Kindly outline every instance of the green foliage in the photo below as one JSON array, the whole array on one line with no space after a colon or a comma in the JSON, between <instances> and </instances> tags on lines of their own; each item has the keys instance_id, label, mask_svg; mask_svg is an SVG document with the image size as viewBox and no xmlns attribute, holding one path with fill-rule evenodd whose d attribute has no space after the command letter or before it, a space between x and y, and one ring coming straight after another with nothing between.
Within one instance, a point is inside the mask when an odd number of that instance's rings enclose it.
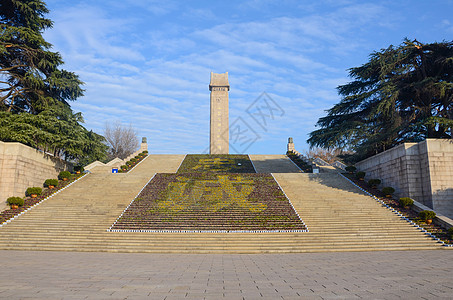
<instances>
[{"instance_id":1,"label":"green foliage","mask_svg":"<svg viewBox=\"0 0 453 300\"><path fill-rule=\"evenodd\" d=\"M129 167L126 165L121 165L120 169L121 168L122 169L126 169Z\"/></svg>"},{"instance_id":2,"label":"green foliage","mask_svg":"<svg viewBox=\"0 0 453 300\"><path fill-rule=\"evenodd\" d=\"M344 169L348 172L351 173L353 173L357 170L355 166L348 166Z\"/></svg>"},{"instance_id":3,"label":"green foliage","mask_svg":"<svg viewBox=\"0 0 453 300\"><path fill-rule=\"evenodd\" d=\"M59 182L58 181L57 179L46 179L44 183L45 188L46 187L53 186L57 186Z\"/></svg>"},{"instance_id":4,"label":"green foliage","mask_svg":"<svg viewBox=\"0 0 453 300\"><path fill-rule=\"evenodd\" d=\"M105 138L85 129L81 124L83 120L81 114L73 112L68 103L83 95L82 83L74 73L58 68L64 63L59 53L49 51L52 45L44 40L42 35L44 31L52 26L52 21L43 17L49 12L42 0L1 0L0 5L0 75L1 79L0 84L0 140L7 142L19 142L67 159L75 159L82 163L87 163L97 160L101 160L106 155L107 147L103 143Z\"/></svg>"},{"instance_id":5,"label":"green foliage","mask_svg":"<svg viewBox=\"0 0 453 300\"><path fill-rule=\"evenodd\" d=\"M365 177L366 173L362 171L360 171L356 173L356 177L359 179L363 179Z\"/></svg>"},{"instance_id":6,"label":"green foliage","mask_svg":"<svg viewBox=\"0 0 453 300\"><path fill-rule=\"evenodd\" d=\"M148 154L148 151L146 150L141 153Z\"/></svg>"},{"instance_id":7,"label":"green foliage","mask_svg":"<svg viewBox=\"0 0 453 300\"><path fill-rule=\"evenodd\" d=\"M83 172L84 171L84 167L80 165L76 165L78 166L74 166L74 168L73 168L75 172Z\"/></svg>"},{"instance_id":8,"label":"green foliage","mask_svg":"<svg viewBox=\"0 0 453 300\"><path fill-rule=\"evenodd\" d=\"M128 166L130 166L134 164L130 161L127 161L126 164Z\"/></svg>"},{"instance_id":9,"label":"green foliage","mask_svg":"<svg viewBox=\"0 0 453 300\"><path fill-rule=\"evenodd\" d=\"M42 35L43 31L52 27L52 21L43 16L49 12L44 2L40 0L2 0L0 8L0 22L1 26L0 45L0 73L4 79L1 83L0 110L5 110L17 113L21 112L38 113L59 102L66 105L68 101L72 101L83 94L82 83L76 74L57 68L64 63L59 53L49 51L52 45L44 40Z\"/></svg>"},{"instance_id":10,"label":"green foliage","mask_svg":"<svg viewBox=\"0 0 453 300\"><path fill-rule=\"evenodd\" d=\"M427 220L431 220L435 218L436 217L436 213L433 211L428 210L424 210L420 212L419 213L419 217L420 219L425 221Z\"/></svg>"},{"instance_id":11,"label":"green foliage","mask_svg":"<svg viewBox=\"0 0 453 300\"><path fill-rule=\"evenodd\" d=\"M66 178L66 179L70 179L71 177L71 173L68 171L61 171L58 176L58 179L63 180Z\"/></svg>"},{"instance_id":12,"label":"green foliage","mask_svg":"<svg viewBox=\"0 0 453 300\"><path fill-rule=\"evenodd\" d=\"M385 187L382 189L382 193L386 195L392 195L395 191L395 189L391 187Z\"/></svg>"},{"instance_id":13,"label":"green foliage","mask_svg":"<svg viewBox=\"0 0 453 300\"><path fill-rule=\"evenodd\" d=\"M371 179L368 181L368 185L372 186L374 187L379 185L380 183L381 185L381 180L379 179Z\"/></svg>"},{"instance_id":14,"label":"green foliage","mask_svg":"<svg viewBox=\"0 0 453 300\"><path fill-rule=\"evenodd\" d=\"M132 158L129 160L133 163L134 163L138 160L136 158Z\"/></svg>"},{"instance_id":15,"label":"green foliage","mask_svg":"<svg viewBox=\"0 0 453 300\"><path fill-rule=\"evenodd\" d=\"M406 207L411 206L414 204L414 200L410 199L412 198L406 197L404 197L399 199L399 202L402 207Z\"/></svg>"},{"instance_id":16,"label":"green foliage","mask_svg":"<svg viewBox=\"0 0 453 300\"><path fill-rule=\"evenodd\" d=\"M27 187L26 194L27 196L34 195L32 194L38 195L38 196L42 194L42 188L38 187L29 187L28 189Z\"/></svg>"},{"instance_id":17,"label":"green foliage","mask_svg":"<svg viewBox=\"0 0 453 300\"><path fill-rule=\"evenodd\" d=\"M428 138L451 138L451 129L453 125L453 41L447 42L426 44L405 39L401 46L390 46L386 49L372 53L368 62L359 67L351 68L349 74L353 81L338 87L338 92L342 97L341 101L328 110L327 116L320 118L317 124L320 129L311 132L308 143L312 146L347 149L356 151L350 160L355 161L371 156L404 142L415 142Z\"/></svg>"},{"instance_id":18,"label":"green foliage","mask_svg":"<svg viewBox=\"0 0 453 300\"><path fill-rule=\"evenodd\" d=\"M20 197L9 197L8 199L7 197L7 202L9 206L14 205L23 206L24 204L24 199Z\"/></svg>"}]
</instances>

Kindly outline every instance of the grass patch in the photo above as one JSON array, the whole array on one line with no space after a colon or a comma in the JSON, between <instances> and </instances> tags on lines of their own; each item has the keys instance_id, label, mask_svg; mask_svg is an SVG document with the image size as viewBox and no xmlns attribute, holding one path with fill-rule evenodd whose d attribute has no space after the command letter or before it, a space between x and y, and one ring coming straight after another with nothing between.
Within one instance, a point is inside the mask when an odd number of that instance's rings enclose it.
<instances>
[{"instance_id":1,"label":"grass patch","mask_svg":"<svg viewBox=\"0 0 453 300\"><path fill-rule=\"evenodd\" d=\"M208 172L221 173L255 173L252 163L247 155L234 155L216 154L212 155L208 154L191 154L186 156L180 167L176 173L204 173Z\"/></svg>"}]
</instances>

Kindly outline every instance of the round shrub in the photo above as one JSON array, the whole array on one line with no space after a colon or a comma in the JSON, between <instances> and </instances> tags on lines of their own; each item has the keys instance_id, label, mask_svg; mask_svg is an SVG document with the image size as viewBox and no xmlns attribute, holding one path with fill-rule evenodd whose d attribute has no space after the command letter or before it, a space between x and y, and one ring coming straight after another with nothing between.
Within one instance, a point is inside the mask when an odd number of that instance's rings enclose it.
<instances>
[{"instance_id":1,"label":"round shrub","mask_svg":"<svg viewBox=\"0 0 453 300\"><path fill-rule=\"evenodd\" d=\"M360 171L356 173L356 177L359 179L363 179L364 178L366 173L361 171Z\"/></svg>"},{"instance_id":2,"label":"round shrub","mask_svg":"<svg viewBox=\"0 0 453 300\"><path fill-rule=\"evenodd\" d=\"M385 187L382 189L382 193L386 195L392 195L395 191L395 189L391 187Z\"/></svg>"},{"instance_id":3,"label":"round shrub","mask_svg":"<svg viewBox=\"0 0 453 300\"><path fill-rule=\"evenodd\" d=\"M133 163L131 161L127 161L126 164L127 166L131 166Z\"/></svg>"},{"instance_id":4,"label":"round shrub","mask_svg":"<svg viewBox=\"0 0 453 300\"><path fill-rule=\"evenodd\" d=\"M142 157L140 155L136 155L135 157L136 159L140 159Z\"/></svg>"},{"instance_id":5,"label":"round shrub","mask_svg":"<svg viewBox=\"0 0 453 300\"><path fill-rule=\"evenodd\" d=\"M371 187L375 187L378 186L381 182L381 180L377 179L371 179L368 181L368 185L373 186Z\"/></svg>"},{"instance_id":6,"label":"round shrub","mask_svg":"<svg viewBox=\"0 0 453 300\"><path fill-rule=\"evenodd\" d=\"M345 169L346 171L350 173L354 173L356 171L356 167L354 166L347 166Z\"/></svg>"},{"instance_id":7,"label":"round shrub","mask_svg":"<svg viewBox=\"0 0 453 300\"><path fill-rule=\"evenodd\" d=\"M146 150L141 153L148 154L148 151Z\"/></svg>"},{"instance_id":8,"label":"round shrub","mask_svg":"<svg viewBox=\"0 0 453 300\"><path fill-rule=\"evenodd\" d=\"M120 169L121 168L122 169L126 169L129 167L126 165L121 165Z\"/></svg>"},{"instance_id":9,"label":"round shrub","mask_svg":"<svg viewBox=\"0 0 453 300\"><path fill-rule=\"evenodd\" d=\"M71 177L71 173L68 171L61 171L58 176L58 179L63 180L66 178L67 179L69 179Z\"/></svg>"},{"instance_id":10,"label":"round shrub","mask_svg":"<svg viewBox=\"0 0 453 300\"><path fill-rule=\"evenodd\" d=\"M402 207L412 206L414 203L414 202L411 198L407 197L404 197L399 199L399 202Z\"/></svg>"},{"instance_id":11,"label":"round shrub","mask_svg":"<svg viewBox=\"0 0 453 300\"><path fill-rule=\"evenodd\" d=\"M46 187L53 186L57 186L58 184L58 180L56 179L46 179L44 183L45 188Z\"/></svg>"},{"instance_id":12,"label":"round shrub","mask_svg":"<svg viewBox=\"0 0 453 300\"><path fill-rule=\"evenodd\" d=\"M436 214L434 211L426 210L422 210L424 211L419 212L419 217L420 219L425 221L427 220L431 220L435 218Z\"/></svg>"},{"instance_id":13,"label":"round shrub","mask_svg":"<svg viewBox=\"0 0 453 300\"><path fill-rule=\"evenodd\" d=\"M9 206L14 205L23 206L24 204L24 199L20 197L9 197L8 199L7 197L7 202Z\"/></svg>"},{"instance_id":14,"label":"round shrub","mask_svg":"<svg viewBox=\"0 0 453 300\"><path fill-rule=\"evenodd\" d=\"M74 166L74 172L83 172L84 171L84 167L80 165L76 165L78 166Z\"/></svg>"},{"instance_id":15,"label":"round shrub","mask_svg":"<svg viewBox=\"0 0 453 300\"><path fill-rule=\"evenodd\" d=\"M27 188L26 193L27 196L34 195L32 194L38 195L38 196L42 194L42 189L39 187L29 187L31 188Z\"/></svg>"},{"instance_id":16,"label":"round shrub","mask_svg":"<svg viewBox=\"0 0 453 300\"><path fill-rule=\"evenodd\" d=\"M132 162L136 162L138 160L135 158L131 158L130 161Z\"/></svg>"}]
</instances>

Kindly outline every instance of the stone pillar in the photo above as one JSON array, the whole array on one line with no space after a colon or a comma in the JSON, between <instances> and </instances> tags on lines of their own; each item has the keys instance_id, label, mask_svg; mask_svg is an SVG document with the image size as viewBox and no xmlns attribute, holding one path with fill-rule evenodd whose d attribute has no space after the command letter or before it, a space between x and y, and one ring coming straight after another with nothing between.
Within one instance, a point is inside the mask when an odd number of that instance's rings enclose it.
<instances>
[{"instance_id":1,"label":"stone pillar","mask_svg":"<svg viewBox=\"0 0 453 300\"><path fill-rule=\"evenodd\" d=\"M210 154L229 154L229 123L228 94L230 86L228 80L228 72L222 74L218 74L211 72L211 76L209 88L211 92L210 99Z\"/></svg>"},{"instance_id":2,"label":"stone pillar","mask_svg":"<svg viewBox=\"0 0 453 300\"><path fill-rule=\"evenodd\" d=\"M295 147L293 142L293 138L291 137L288 138L287 151L291 151L291 152L295 151Z\"/></svg>"},{"instance_id":3,"label":"stone pillar","mask_svg":"<svg viewBox=\"0 0 453 300\"><path fill-rule=\"evenodd\" d=\"M142 140L140 148L140 153L144 151L148 151L147 139L146 137L142 137Z\"/></svg>"}]
</instances>

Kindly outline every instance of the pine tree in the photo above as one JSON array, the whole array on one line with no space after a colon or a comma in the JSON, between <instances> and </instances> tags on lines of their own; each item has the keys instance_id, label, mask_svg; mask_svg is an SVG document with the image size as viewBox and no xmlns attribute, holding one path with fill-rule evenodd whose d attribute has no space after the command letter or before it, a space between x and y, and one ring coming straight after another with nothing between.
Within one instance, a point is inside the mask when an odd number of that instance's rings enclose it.
<instances>
[{"instance_id":1,"label":"pine tree","mask_svg":"<svg viewBox=\"0 0 453 300\"><path fill-rule=\"evenodd\" d=\"M81 113L75 113L70 109L69 101L73 101L83 95L82 84L77 75L71 72L58 68L64 63L59 53L50 51L52 45L44 40L42 35L43 31L52 27L52 21L44 17L48 10L44 2L40 0L0 0L0 136L0 140L10 142L20 142L64 158L88 162L105 157L108 147L104 144L105 138L91 131L86 130L81 124L83 120Z\"/></svg>"},{"instance_id":2,"label":"pine tree","mask_svg":"<svg viewBox=\"0 0 453 300\"><path fill-rule=\"evenodd\" d=\"M397 47L391 46L378 52L371 53L369 62L359 67L351 68L349 74L354 80L349 83L338 87L339 94L343 97L341 101L329 110L327 116L320 118L316 126L321 128L310 133L310 137L307 142L312 146L327 148L334 148L351 149L356 151L355 159L361 159L386 150L403 142L417 142L427 138L452 138L453 116L453 42L423 44L415 40L411 41L405 39L403 43Z\"/></svg>"}]
</instances>

